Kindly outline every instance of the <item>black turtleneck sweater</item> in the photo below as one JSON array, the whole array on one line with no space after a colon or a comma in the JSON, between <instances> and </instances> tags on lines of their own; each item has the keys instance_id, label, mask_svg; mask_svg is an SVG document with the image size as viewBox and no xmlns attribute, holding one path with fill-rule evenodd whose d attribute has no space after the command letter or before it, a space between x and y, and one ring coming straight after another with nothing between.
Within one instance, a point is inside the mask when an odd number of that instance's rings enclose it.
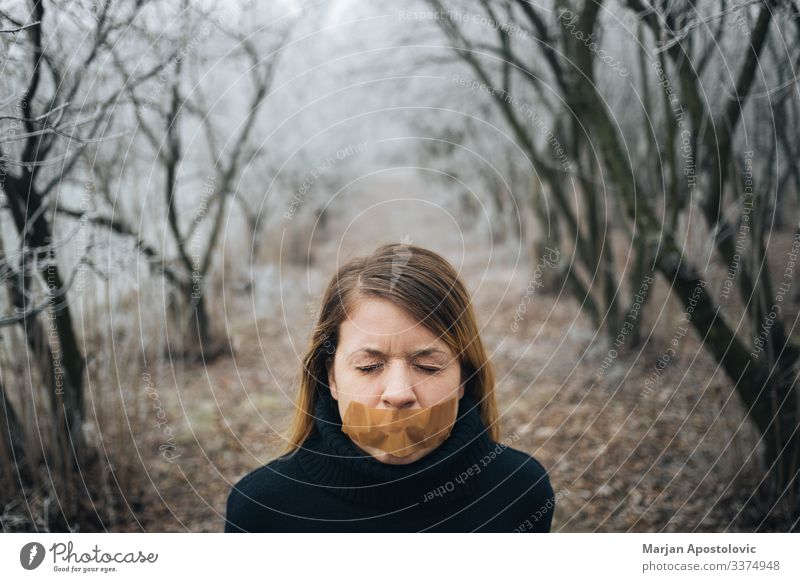
<instances>
[{"instance_id":1,"label":"black turtleneck sweater","mask_svg":"<svg viewBox=\"0 0 800 582\"><path fill-rule=\"evenodd\" d=\"M457 419L450 436L438 447L421 459L406 465L383 464L358 448L341 429L341 420L336 403L327 391L323 393L315 410L315 429L299 449L251 472L234 485L227 500L225 532L549 532L555 503L553 492L545 468L530 455L489 439L474 400L466 394L460 401Z\"/></svg>"}]
</instances>

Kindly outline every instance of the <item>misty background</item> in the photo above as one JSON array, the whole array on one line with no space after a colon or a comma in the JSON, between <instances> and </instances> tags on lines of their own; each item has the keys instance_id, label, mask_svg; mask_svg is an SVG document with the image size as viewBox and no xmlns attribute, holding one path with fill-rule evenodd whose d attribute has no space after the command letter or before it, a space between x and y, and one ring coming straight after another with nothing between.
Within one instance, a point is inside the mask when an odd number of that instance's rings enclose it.
<instances>
[{"instance_id":1,"label":"misty background","mask_svg":"<svg viewBox=\"0 0 800 582\"><path fill-rule=\"evenodd\" d=\"M797 285L800 104L796 68L800 61L798 4L790 1L482 0L397 2L352 0L310 2L20 1L0 1L0 519L4 531L222 531L227 492L239 478L276 457L292 414L301 361L325 285L339 265L386 242L413 243L440 252L456 267L473 296L481 332L495 366L502 433L545 464L558 499L553 531L794 531L800 518Z\"/></svg>"}]
</instances>

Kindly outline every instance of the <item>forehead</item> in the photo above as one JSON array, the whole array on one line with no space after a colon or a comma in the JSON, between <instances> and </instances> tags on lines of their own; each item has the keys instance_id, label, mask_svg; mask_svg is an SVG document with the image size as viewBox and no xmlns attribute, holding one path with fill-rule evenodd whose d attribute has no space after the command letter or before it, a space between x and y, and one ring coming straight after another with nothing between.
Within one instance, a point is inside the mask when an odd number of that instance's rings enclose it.
<instances>
[{"instance_id":1,"label":"forehead","mask_svg":"<svg viewBox=\"0 0 800 582\"><path fill-rule=\"evenodd\" d=\"M445 341L413 317L410 313L388 300L376 298L364 298L357 302L340 326L339 335L340 346L346 351L351 351L369 347L386 352L417 350L428 348L437 348L448 354L452 354Z\"/></svg>"}]
</instances>

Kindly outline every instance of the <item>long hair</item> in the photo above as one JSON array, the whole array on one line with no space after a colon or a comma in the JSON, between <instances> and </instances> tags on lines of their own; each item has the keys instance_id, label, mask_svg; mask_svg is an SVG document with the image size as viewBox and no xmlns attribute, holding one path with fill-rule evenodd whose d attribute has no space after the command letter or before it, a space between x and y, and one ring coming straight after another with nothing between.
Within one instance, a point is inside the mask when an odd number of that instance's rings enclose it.
<instances>
[{"instance_id":1,"label":"long hair","mask_svg":"<svg viewBox=\"0 0 800 582\"><path fill-rule=\"evenodd\" d=\"M381 245L371 255L350 260L333 275L324 293L320 312L304 356L294 418L285 439L285 455L297 450L315 430L314 411L322 390L329 390L326 362L333 357L338 343L338 331L357 301L364 298L381 298L391 301L404 310L447 344L459 360L465 389L479 404L480 415L492 441L498 441L500 433L494 390L495 380L494 371L481 340L470 297L458 274L446 259L431 251L413 244L397 243Z\"/></svg>"}]
</instances>

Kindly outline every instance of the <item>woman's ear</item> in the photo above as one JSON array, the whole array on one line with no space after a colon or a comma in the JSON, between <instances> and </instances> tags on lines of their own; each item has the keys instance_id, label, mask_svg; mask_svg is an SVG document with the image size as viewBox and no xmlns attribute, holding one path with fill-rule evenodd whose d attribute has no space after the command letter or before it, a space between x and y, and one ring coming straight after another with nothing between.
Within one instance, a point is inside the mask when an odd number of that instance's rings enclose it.
<instances>
[{"instance_id":1,"label":"woman's ear","mask_svg":"<svg viewBox=\"0 0 800 582\"><path fill-rule=\"evenodd\" d=\"M334 400L338 400L338 391L336 385L334 376L333 363L333 358L329 357L326 361L326 366L328 377L328 383L330 390L331 395Z\"/></svg>"},{"instance_id":2,"label":"woman's ear","mask_svg":"<svg viewBox=\"0 0 800 582\"><path fill-rule=\"evenodd\" d=\"M459 388L459 393L458 398L460 399L464 396L465 390L465 388L464 383L462 383Z\"/></svg>"}]
</instances>

